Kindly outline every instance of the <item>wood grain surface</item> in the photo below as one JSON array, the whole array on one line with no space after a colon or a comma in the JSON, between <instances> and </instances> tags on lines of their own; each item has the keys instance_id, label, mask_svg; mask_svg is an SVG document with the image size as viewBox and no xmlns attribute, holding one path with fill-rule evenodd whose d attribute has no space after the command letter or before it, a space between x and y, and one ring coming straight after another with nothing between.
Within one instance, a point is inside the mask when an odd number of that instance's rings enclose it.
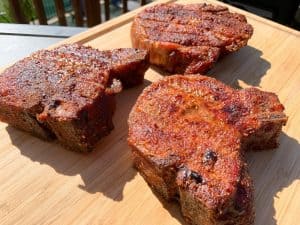
<instances>
[{"instance_id":1,"label":"wood grain surface","mask_svg":"<svg viewBox=\"0 0 300 225\"><path fill-rule=\"evenodd\" d=\"M80 154L68 151L56 143L44 142L25 133L17 130L1 122L0 124L0 224L90 224L113 225L169 225L184 224L178 205L174 203L167 203L155 196L142 178L132 167L131 154L126 142L128 113L145 86L163 76L151 68L147 73L144 85L124 91L117 96L117 108L114 120L115 128L111 134L100 141L95 151L89 154ZM290 29L237 9L230 8L235 11L244 13L254 28L254 34L247 47L220 60L208 74L234 87L256 86L264 90L275 92L286 107L286 114L290 117L280 137L280 147L274 151L252 152L247 155L251 175L254 179L255 191L256 225L300 225L300 89L300 33ZM132 19L137 10L68 39L63 42L78 42L100 49L106 49L131 46L129 32ZM186 0L177 2L203 2Z\"/></svg>"}]
</instances>

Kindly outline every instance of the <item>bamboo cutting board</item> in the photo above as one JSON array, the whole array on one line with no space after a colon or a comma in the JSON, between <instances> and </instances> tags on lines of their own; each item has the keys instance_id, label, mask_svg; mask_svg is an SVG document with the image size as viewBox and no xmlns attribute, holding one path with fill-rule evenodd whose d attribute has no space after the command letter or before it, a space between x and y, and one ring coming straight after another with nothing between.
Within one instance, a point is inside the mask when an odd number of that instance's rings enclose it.
<instances>
[{"instance_id":1,"label":"bamboo cutting board","mask_svg":"<svg viewBox=\"0 0 300 225\"><path fill-rule=\"evenodd\" d=\"M89 154L79 154L65 150L56 143L47 143L15 129L1 122L0 125L0 224L90 224L113 225L169 225L184 224L179 208L176 204L161 201L155 196L142 178L132 167L130 151L127 145L127 121L128 114L136 99L146 85L162 76L151 69L146 74L145 85L121 92L117 97L117 109L114 118L115 128L111 134L100 141L95 151ZM300 225L300 110L300 37L300 33L232 7L232 11L244 13L254 28L254 34L247 47L222 59L209 73L227 84L237 87L256 86L276 93L285 106L289 120L280 137L280 147L274 151L254 152L247 155L251 175L254 179L255 193L256 225ZM76 42L101 49L124 47L131 47L129 32L132 19L137 12L135 11L91 29L86 32L66 40L67 43ZM177 2L200 2L187 0Z\"/></svg>"}]
</instances>

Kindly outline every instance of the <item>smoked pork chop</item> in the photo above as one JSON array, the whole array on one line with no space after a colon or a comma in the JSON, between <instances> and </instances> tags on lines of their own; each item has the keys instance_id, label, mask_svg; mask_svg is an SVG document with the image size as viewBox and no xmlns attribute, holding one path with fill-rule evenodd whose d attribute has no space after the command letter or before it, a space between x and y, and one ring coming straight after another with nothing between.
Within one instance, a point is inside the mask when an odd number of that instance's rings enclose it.
<instances>
[{"instance_id":1,"label":"smoked pork chop","mask_svg":"<svg viewBox=\"0 0 300 225\"><path fill-rule=\"evenodd\" d=\"M252 36L253 30L252 26L247 23L245 16L235 13L229 12L228 8L221 6L206 4L188 4L186 5L171 3L160 4L147 8L136 16L131 27L131 38L133 47L148 50L150 53L150 63L154 64L171 73L191 74L198 73L203 73L212 67L213 63L217 61L218 57L225 54L236 51L247 44L248 39Z\"/></svg>"},{"instance_id":2,"label":"smoked pork chop","mask_svg":"<svg viewBox=\"0 0 300 225\"><path fill-rule=\"evenodd\" d=\"M143 91L132 110L128 119L129 129L128 143L132 148L133 157L135 166L148 183L151 188L167 199L176 199L180 202L183 215L190 224L201 225L249 225L254 223L252 182L248 174L248 169L243 157L244 151L252 149L259 150L277 147L280 132L287 119L283 112L284 108L275 94L252 88L241 90L235 90L212 78L199 75L173 75L152 84Z\"/></svg>"},{"instance_id":3,"label":"smoked pork chop","mask_svg":"<svg viewBox=\"0 0 300 225\"><path fill-rule=\"evenodd\" d=\"M20 129L47 140L57 138L61 144L72 150L83 151L90 151L101 137L108 134L113 129L112 118L115 107L114 94L122 90L120 80L125 86L132 86L143 82L144 72L149 67L148 54L145 50L129 49L118 49L107 51L102 51L74 44L75 45L64 45L52 50L41 50L18 62L4 71L0 76L0 120Z\"/></svg>"}]
</instances>

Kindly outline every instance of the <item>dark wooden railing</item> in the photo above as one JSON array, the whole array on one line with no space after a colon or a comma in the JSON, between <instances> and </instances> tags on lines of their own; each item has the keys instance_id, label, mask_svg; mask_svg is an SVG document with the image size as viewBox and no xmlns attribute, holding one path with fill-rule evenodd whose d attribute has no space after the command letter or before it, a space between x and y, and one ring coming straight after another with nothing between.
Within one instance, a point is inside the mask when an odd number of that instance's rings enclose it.
<instances>
[{"instance_id":1,"label":"dark wooden railing","mask_svg":"<svg viewBox=\"0 0 300 225\"><path fill-rule=\"evenodd\" d=\"M100 7L99 0L85 0L85 5L87 20L87 26L90 27L91 27L97 24L101 23L101 11Z\"/></svg>"},{"instance_id":2,"label":"dark wooden railing","mask_svg":"<svg viewBox=\"0 0 300 225\"><path fill-rule=\"evenodd\" d=\"M64 3L63 5L63 0L54 0L55 4L56 11L58 19L60 25L65 26L67 25L65 14Z\"/></svg>"},{"instance_id":3,"label":"dark wooden railing","mask_svg":"<svg viewBox=\"0 0 300 225\"><path fill-rule=\"evenodd\" d=\"M26 18L21 9L21 7L19 3L19 0L10 0L9 2L11 9L12 15L17 23L22 23L20 24L28 23L28 20L27 22Z\"/></svg>"},{"instance_id":4,"label":"dark wooden railing","mask_svg":"<svg viewBox=\"0 0 300 225\"><path fill-rule=\"evenodd\" d=\"M48 24L47 23L47 19L44 8L42 0L33 0L34 8L35 6L37 16L39 21L39 24L44 25Z\"/></svg>"},{"instance_id":5,"label":"dark wooden railing","mask_svg":"<svg viewBox=\"0 0 300 225\"><path fill-rule=\"evenodd\" d=\"M72 6L75 16L75 20L76 26L83 26L84 24L84 23L81 10L80 4L80 0L72 0Z\"/></svg>"},{"instance_id":6,"label":"dark wooden railing","mask_svg":"<svg viewBox=\"0 0 300 225\"><path fill-rule=\"evenodd\" d=\"M100 23L101 23L101 7L100 0L84 0L84 11L86 12L87 24L88 27L91 27ZM19 0L9 0L10 7L14 18L17 23L29 23L21 9ZM84 26L83 14L83 10L79 0L71 0L72 4L73 11L74 13L76 26ZM36 11L37 18L40 24L45 25L47 24L47 19L42 0L33 0L33 4ZM66 26L67 24L64 7L63 0L54 0L58 21L61 26ZM105 20L110 20L110 0L105 0L104 2ZM122 0L123 7L122 12L124 13L128 12L128 0ZM140 5L145 5L147 0L140 0Z\"/></svg>"}]
</instances>

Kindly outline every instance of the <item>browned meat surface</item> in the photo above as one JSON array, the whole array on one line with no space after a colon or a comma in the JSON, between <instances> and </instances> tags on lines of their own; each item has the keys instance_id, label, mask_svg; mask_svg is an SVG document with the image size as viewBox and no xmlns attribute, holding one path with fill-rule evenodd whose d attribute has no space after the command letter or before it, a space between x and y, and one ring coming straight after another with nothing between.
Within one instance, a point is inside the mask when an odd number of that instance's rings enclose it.
<instances>
[{"instance_id":1,"label":"browned meat surface","mask_svg":"<svg viewBox=\"0 0 300 225\"><path fill-rule=\"evenodd\" d=\"M150 62L158 66L171 73L182 73L186 74L201 73L205 72L212 67L213 63L216 62L219 56L227 53L236 51L247 44L248 39L252 36L253 30L252 26L247 23L245 16L235 13L230 13L226 7L206 4L191 4L185 5L169 3L167 4L160 4L147 8L136 16L133 22L131 30L131 35L132 43L135 48L147 49L150 53Z\"/></svg>"},{"instance_id":2,"label":"browned meat surface","mask_svg":"<svg viewBox=\"0 0 300 225\"><path fill-rule=\"evenodd\" d=\"M167 199L178 199L181 205L183 215L190 224L203 225L231 224L240 225L248 225L253 224L254 217L253 208L253 193L252 184L243 155L243 150L273 148L277 146L277 138L287 119L283 112L284 108L275 94L261 91L254 88L239 90L235 90L212 78L199 75L175 75L163 79L147 87L140 96L132 110L128 119L129 129L128 142L132 149L135 166L151 187Z\"/></svg>"},{"instance_id":3,"label":"browned meat surface","mask_svg":"<svg viewBox=\"0 0 300 225\"><path fill-rule=\"evenodd\" d=\"M56 49L63 54L67 54L76 55L83 58L85 60L97 61L102 68L106 68L110 70L110 79L115 78L122 82L122 86L126 88L134 86L142 83L144 79L144 72L148 69L149 65L149 58L148 53L145 51L132 48L125 48L102 51L88 47L76 45L64 45Z\"/></svg>"},{"instance_id":4,"label":"browned meat surface","mask_svg":"<svg viewBox=\"0 0 300 225\"><path fill-rule=\"evenodd\" d=\"M65 45L52 50L45 50L39 51L20 61L4 71L0 76L0 120L34 135L44 139L57 138L63 145L72 150L85 151L90 151L101 137L108 134L113 128L112 117L115 107L114 94L121 91L122 87L119 79L124 82L125 86L131 86L142 82L145 71L148 67L148 54L145 50L125 49L118 49L110 51L100 51L87 47L76 45Z\"/></svg>"}]
</instances>

